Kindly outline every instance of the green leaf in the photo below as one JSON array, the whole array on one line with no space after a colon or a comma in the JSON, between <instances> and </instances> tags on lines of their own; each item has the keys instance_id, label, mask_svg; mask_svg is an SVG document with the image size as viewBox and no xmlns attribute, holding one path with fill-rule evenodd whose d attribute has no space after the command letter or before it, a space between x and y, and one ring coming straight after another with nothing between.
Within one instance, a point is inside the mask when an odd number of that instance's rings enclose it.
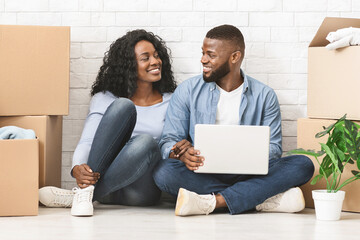
<instances>
[{"instance_id":1,"label":"green leaf","mask_svg":"<svg viewBox=\"0 0 360 240\"><path fill-rule=\"evenodd\" d=\"M338 166L338 161L335 157L332 151L331 150L326 144L320 143L320 144L325 151L326 153L330 158L333 164L336 169L336 171L341 172Z\"/></svg>"},{"instance_id":2,"label":"green leaf","mask_svg":"<svg viewBox=\"0 0 360 240\"><path fill-rule=\"evenodd\" d=\"M334 126L340 122L341 122L346 118L346 114L336 122L333 124L332 124L326 128L324 128L325 130L320 132L315 135L316 138L319 138L329 133L330 133L330 132L334 127Z\"/></svg>"},{"instance_id":3,"label":"green leaf","mask_svg":"<svg viewBox=\"0 0 360 240\"><path fill-rule=\"evenodd\" d=\"M360 177L360 176L357 176L360 172L358 171L353 170L351 171L354 176L359 177Z\"/></svg>"},{"instance_id":4,"label":"green leaf","mask_svg":"<svg viewBox=\"0 0 360 240\"><path fill-rule=\"evenodd\" d=\"M354 122L353 123L357 129L360 129L360 125Z\"/></svg>"},{"instance_id":5,"label":"green leaf","mask_svg":"<svg viewBox=\"0 0 360 240\"><path fill-rule=\"evenodd\" d=\"M301 148L299 149L290 150L287 154L291 155L292 154L301 154L310 156L317 157L321 156L324 152L316 152L313 150L305 150ZM319 154L320 153L322 154Z\"/></svg>"},{"instance_id":6,"label":"green leaf","mask_svg":"<svg viewBox=\"0 0 360 240\"><path fill-rule=\"evenodd\" d=\"M333 172L334 171L330 168L326 169L325 168L324 173L326 178L328 178Z\"/></svg>"},{"instance_id":7,"label":"green leaf","mask_svg":"<svg viewBox=\"0 0 360 240\"><path fill-rule=\"evenodd\" d=\"M320 175L316 175L313 179L310 184L313 185L315 185L318 181L322 179L323 176L319 174Z\"/></svg>"},{"instance_id":8,"label":"green leaf","mask_svg":"<svg viewBox=\"0 0 360 240\"><path fill-rule=\"evenodd\" d=\"M345 154L339 149L335 147L335 149L334 147L335 151L341 162L344 162L345 158Z\"/></svg>"}]
</instances>

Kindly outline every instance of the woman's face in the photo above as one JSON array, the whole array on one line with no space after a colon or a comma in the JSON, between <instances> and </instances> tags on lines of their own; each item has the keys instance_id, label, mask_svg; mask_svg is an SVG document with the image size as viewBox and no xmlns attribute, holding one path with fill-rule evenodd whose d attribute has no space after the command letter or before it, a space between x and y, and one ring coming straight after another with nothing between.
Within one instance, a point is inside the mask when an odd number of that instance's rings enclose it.
<instances>
[{"instance_id":1,"label":"woman's face","mask_svg":"<svg viewBox=\"0 0 360 240\"><path fill-rule=\"evenodd\" d=\"M141 40L143 41L139 41L135 46L135 50L134 48L137 64L137 69L138 81L153 82L159 81L161 78L161 72L162 62L157 52L152 43L149 42L145 40Z\"/></svg>"}]
</instances>

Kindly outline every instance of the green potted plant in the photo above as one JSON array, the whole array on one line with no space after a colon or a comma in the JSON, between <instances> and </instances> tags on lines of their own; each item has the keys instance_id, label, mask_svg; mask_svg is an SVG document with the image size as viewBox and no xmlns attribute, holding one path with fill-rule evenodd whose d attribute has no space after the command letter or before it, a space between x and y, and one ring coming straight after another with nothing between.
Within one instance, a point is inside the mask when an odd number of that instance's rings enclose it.
<instances>
[{"instance_id":1,"label":"green potted plant","mask_svg":"<svg viewBox=\"0 0 360 240\"><path fill-rule=\"evenodd\" d=\"M314 136L318 138L328 135L327 143L320 143L321 147L321 151L317 152L313 150L296 149L290 151L290 154L302 154L314 157L319 165L319 173L315 176L311 182L312 186L322 179L325 179L327 188L326 190L313 190L312 193L315 205L316 217L320 220L336 220L340 219L343 200L345 196L345 192L340 189L354 181L360 179L360 126L352 121L346 119L346 115L333 124L327 127L322 127L325 129ZM353 175L347 179L341 179L342 174L346 165L355 163L357 170L353 170L351 171ZM323 156L322 160L318 159Z\"/></svg>"}]
</instances>

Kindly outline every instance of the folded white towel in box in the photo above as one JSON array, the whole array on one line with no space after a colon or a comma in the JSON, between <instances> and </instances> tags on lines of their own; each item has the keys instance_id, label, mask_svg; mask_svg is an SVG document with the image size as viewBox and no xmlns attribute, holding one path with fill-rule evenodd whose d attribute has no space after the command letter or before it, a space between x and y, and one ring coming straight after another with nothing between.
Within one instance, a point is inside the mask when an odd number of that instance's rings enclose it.
<instances>
[{"instance_id":1,"label":"folded white towel in box","mask_svg":"<svg viewBox=\"0 0 360 240\"><path fill-rule=\"evenodd\" d=\"M331 32L327 35L326 39L330 42L326 47L327 49L332 50L348 46L360 45L360 28L356 28L351 27L347 28L340 29L335 32Z\"/></svg>"}]
</instances>

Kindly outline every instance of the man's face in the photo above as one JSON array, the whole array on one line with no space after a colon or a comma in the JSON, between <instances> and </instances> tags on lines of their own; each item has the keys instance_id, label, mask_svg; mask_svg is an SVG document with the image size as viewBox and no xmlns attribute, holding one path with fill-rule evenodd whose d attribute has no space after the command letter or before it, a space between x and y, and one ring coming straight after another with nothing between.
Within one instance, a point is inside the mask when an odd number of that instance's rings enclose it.
<instances>
[{"instance_id":1,"label":"man's face","mask_svg":"<svg viewBox=\"0 0 360 240\"><path fill-rule=\"evenodd\" d=\"M230 71L229 61L228 61L231 54L231 50L229 48L228 44L221 40L205 38L203 42L202 51L202 55L201 62L203 66L203 77L204 81L209 82L216 82L226 76Z\"/></svg>"}]
</instances>

